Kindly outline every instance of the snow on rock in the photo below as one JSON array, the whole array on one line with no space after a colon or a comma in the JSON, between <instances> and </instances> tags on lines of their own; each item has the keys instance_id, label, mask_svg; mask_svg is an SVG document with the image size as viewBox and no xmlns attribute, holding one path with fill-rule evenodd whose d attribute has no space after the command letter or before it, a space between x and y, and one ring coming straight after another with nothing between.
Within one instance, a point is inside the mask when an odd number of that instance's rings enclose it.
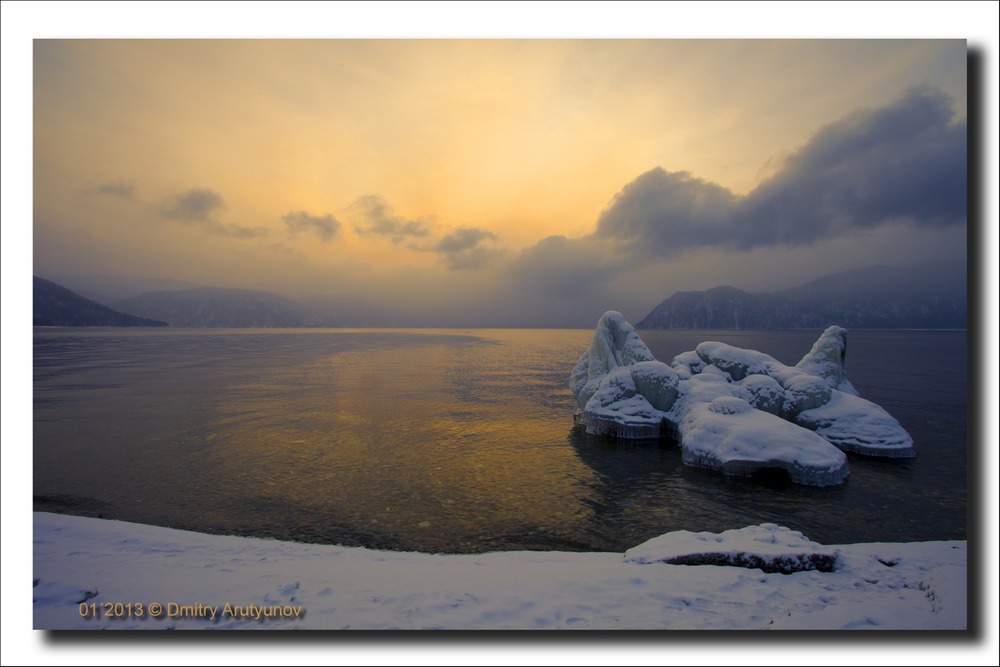
<instances>
[{"instance_id":1,"label":"snow on rock","mask_svg":"<svg viewBox=\"0 0 1000 667\"><path fill-rule=\"evenodd\" d=\"M776 374L776 378L785 390L786 396L783 413L788 418L792 418L802 412L822 406L829 402L833 394L833 390L829 387L823 379L787 368Z\"/></svg>"},{"instance_id":2,"label":"snow on rock","mask_svg":"<svg viewBox=\"0 0 1000 667\"><path fill-rule=\"evenodd\" d=\"M629 368L637 390L655 409L665 412L671 409L678 396L679 376L672 368L659 361L644 361L633 364Z\"/></svg>"},{"instance_id":3,"label":"snow on rock","mask_svg":"<svg viewBox=\"0 0 1000 667\"><path fill-rule=\"evenodd\" d=\"M583 419L588 432L594 434L606 434L629 439L660 437L664 418L663 412L654 408L646 398L641 394L635 382L630 368L620 367L612 370L604 376L593 394L585 404L583 412Z\"/></svg>"},{"instance_id":4,"label":"snow on rock","mask_svg":"<svg viewBox=\"0 0 1000 667\"><path fill-rule=\"evenodd\" d=\"M696 534L669 534L628 551L629 562L619 553L510 552L464 555L429 555L204 534L123 522L34 512L33 623L35 629L113 630L430 629L466 630L543 629L762 630L780 628L823 630L861 628L915 630L966 629L966 541L841 545L821 548L792 532L765 526L721 533L724 542L699 541ZM743 567L693 567L656 562L639 566L639 560L682 555L722 553L735 564L745 552L777 564L782 554L837 553L834 572L769 573ZM123 605L118 618L106 614L116 602ZM158 617L148 613L152 603L161 605ZM144 604L143 616L134 615L136 602ZM132 615L123 606L132 602Z\"/></svg>"},{"instance_id":5,"label":"snow on rock","mask_svg":"<svg viewBox=\"0 0 1000 667\"><path fill-rule=\"evenodd\" d=\"M831 326L826 329L807 354L796 364L796 368L812 375L824 378L832 388L854 395L859 394L846 377L846 370L845 366L847 342L847 330L838 326Z\"/></svg>"},{"instance_id":6,"label":"snow on rock","mask_svg":"<svg viewBox=\"0 0 1000 667\"><path fill-rule=\"evenodd\" d=\"M642 361L656 361L654 357L634 329L618 311L607 311L600 319L595 329L590 348L581 357L571 375L570 386L580 408L583 409L605 376L616 368L633 364Z\"/></svg>"},{"instance_id":7,"label":"snow on rock","mask_svg":"<svg viewBox=\"0 0 1000 667\"><path fill-rule=\"evenodd\" d=\"M670 365L678 374L680 378L686 380L697 374L701 373L708 364L701 359L695 351L688 351L675 356Z\"/></svg>"},{"instance_id":8,"label":"snow on rock","mask_svg":"<svg viewBox=\"0 0 1000 667\"><path fill-rule=\"evenodd\" d=\"M581 356L570 377L570 387L581 411L581 419L589 433L611 435L629 439L659 437L663 434L664 411L669 409L677 395L678 375L673 369L657 361L633 328L619 312L609 310L601 317L595 330L590 348Z\"/></svg>"},{"instance_id":9,"label":"snow on rock","mask_svg":"<svg viewBox=\"0 0 1000 667\"><path fill-rule=\"evenodd\" d=\"M823 486L842 482L849 474L844 450L872 456L901 457L914 456L912 439L895 419L880 407L859 397L845 375L846 330L831 325L796 366L787 366L767 354L714 341L702 342L692 351L677 355L669 366L657 361L622 314L611 310L600 318L589 349L583 354L570 375L570 387L579 407L578 420L591 433L626 438L653 438L665 435L678 438L686 464L720 469L724 474L748 476L762 469L785 469L793 482Z\"/></svg>"},{"instance_id":10,"label":"snow on rock","mask_svg":"<svg viewBox=\"0 0 1000 667\"><path fill-rule=\"evenodd\" d=\"M766 523L761 525L723 531L718 534L707 532L676 531L659 536L625 552L625 562L645 564L660 562L681 565L709 565L732 566L760 569L767 573L778 572L787 574L808 570L833 572L838 551L812 541L799 532L777 524Z\"/></svg>"},{"instance_id":11,"label":"snow on rock","mask_svg":"<svg viewBox=\"0 0 1000 667\"><path fill-rule=\"evenodd\" d=\"M762 469L782 469L787 471L790 481L804 485L825 486L841 483L848 475L848 466L845 454L820 436L767 412L758 410L741 397L719 396L706 403L695 403L685 412L679 426L683 462L693 466L719 469L725 474L736 476L750 476Z\"/></svg>"},{"instance_id":12,"label":"snow on rock","mask_svg":"<svg viewBox=\"0 0 1000 667\"><path fill-rule=\"evenodd\" d=\"M784 413L785 393L780 384L773 378L767 375L749 375L739 383L751 395L749 401L753 407L764 412L780 416Z\"/></svg>"},{"instance_id":13,"label":"snow on rock","mask_svg":"<svg viewBox=\"0 0 1000 667\"><path fill-rule=\"evenodd\" d=\"M871 456L894 457L910 457L915 456L912 439L899 423L879 406L858 396L856 390L847 378L844 363L846 348L846 330L832 325L820 336L810 352L794 367L790 367L763 353L737 348L723 343L711 341L698 344L695 354L702 363L700 367L693 365L690 356L676 364L682 368L687 367L692 374L723 373L749 390L752 395L751 404L759 410L778 415L818 434L842 450Z\"/></svg>"},{"instance_id":14,"label":"snow on rock","mask_svg":"<svg viewBox=\"0 0 1000 667\"><path fill-rule=\"evenodd\" d=\"M786 418L792 418L801 411L821 406L831 399L832 390L826 380L796 368L790 367L761 352L739 348L724 343L713 341L707 341L698 345L695 352L705 365L699 373L711 372L722 373L732 381L746 381L761 376L769 377L777 381L785 393L780 415Z\"/></svg>"},{"instance_id":15,"label":"snow on rock","mask_svg":"<svg viewBox=\"0 0 1000 667\"><path fill-rule=\"evenodd\" d=\"M819 407L800 412L795 418L796 423L817 433L843 450L867 455L900 458L915 457L912 438L893 417L878 405L850 393L835 391L830 401Z\"/></svg>"},{"instance_id":16,"label":"snow on rock","mask_svg":"<svg viewBox=\"0 0 1000 667\"><path fill-rule=\"evenodd\" d=\"M738 381L751 374L766 374L770 365L778 362L768 355L755 351L738 348L724 343L713 341L707 341L699 344L696 348L695 353L706 365L713 365L729 375L734 381Z\"/></svg>"}]
</instances>

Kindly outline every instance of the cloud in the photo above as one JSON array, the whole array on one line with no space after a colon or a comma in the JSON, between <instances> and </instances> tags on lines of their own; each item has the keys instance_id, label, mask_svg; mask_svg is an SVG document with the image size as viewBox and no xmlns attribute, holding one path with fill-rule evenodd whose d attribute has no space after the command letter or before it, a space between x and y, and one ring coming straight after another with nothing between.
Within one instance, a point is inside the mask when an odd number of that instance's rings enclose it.
<instances>
[{"instance_id":1,"label":"cloud","mask_svg":"<svg viewBox=\"0 0 1000 667\"><path fill-rule=\"evenodd\" d=\"M627 185L614 198L609 208L601 214L595 234L598 238L618 240L637 254L676 254L688 248L729 242L732 236L738 198L726 188L694 177L687 172L668 172L660 167L643 174Z\"/></svg>"},{"instance_id":2,"label":"cloud","mask_svg":"<svg viewBox=\"0 0 1000 667\"><path fill-rule=\"evenodd\" d=\"M330 214L320 216L312 215L304 211L292 211L281 217L288 229L289 236L293 237L302 232L313 232L324 242L329 242L341 227L341 223Z\"/></svg>"},{"instance_id":3,"label":"cloud","mask_svg":"<svg viewBox=\"0 0 1000 667\"><path fill-rule=\"evenodd\" d=\"M486 230L470 227L461 227L443 237L432 247L445 261L449 268L457 270L478 270L485 266L502 251L495 249L481 246L482 242L494 242L498 240L497 235Z\"/></svg>"},{"instance_id":4,"label":"cloud","mask_svg":"<svg viewBox=\"0 0 1000 667\"><path fill-rule=\"evenodd\" d=\"M509 266L509 280L529 292L559 299L588 298L603 292L605 286L615 275L626 267L620 258L614 255L606 242L591 237L572 239L559 235L544 238L534 245L523 249Z\"/></svg>"},{"instance_id":5,"label":"cloud","mask_svg":"<svg viewBox=\"0 0 1000 667\"><path fill-rule=\"evenodd\" d=\"M238 238L259 238L269 235L269 230L262 227L248 227L236 224L224 224L215 222L211 222L205 226L210 231L217 234Z\"/></svg>"},{"instance_id":6,"label":"cloud","mask_svg":"<svg viewBox=\"0 0 1000 667\"><path fill-rule=\"evenodd\" d=\"M696 248L708 246L741 250L780 245L802 245L900 222L928 228L964 224L966 216L966 120L952 122L954 100L939 91L918 87L886 107L858 112L821 129L799 150L786 159L780 171L741 198L720 185L698 179L685 172L671 172L658 168L645 173L624 187L599 218L595 237L617 244L634 256L676 256Z\"/></svg>"},{"instance_id":7,"label":"cloud","mask_svg":"<svg viewBox=\"0 0 1000 667\"><path fill-rule=\"evenodd\" d=\"M363 218L363 224L354 225L355 232L363 236L386 236L396 245L408 239L426 238L430 233L425 221L417 219L410 220L394 215L392 209L384 198L378 195L365 195L354 202L349 208Z\"/></svg>"},{"instance_id":8,"label":"cloud","mask_svg":"<svg viewBox=\"0 0 1000 667\"><path fill-rule=\"evenodd\" d=\"M98 194L105 194L114 196L129 200L134 200L136 187L134 183L125 181L118 181L99 185L94 191Z\"/></svg>"},{"instance_id":9,"label":"cloud","mask_svg":"<svg viewBox=\"0 0 1000 667\"><path fill-rule=\"evenodd\" d=\"M461 227L435 240L427 222L421 219L408 219L395 215L392 208L384 198L378 195L366 195L358 199L347 208L353 215L361 218L362 222L353 225L355 231L362 236L387 236L396 245L406 242L406 247L417 252L437 252L449 269L458 270L478 270L483 268L502 253L500 249L486 245L498 241L498 236L491 231L473 227Z\"/></svg>"},{"instance_id":10,"label":"cloud","mask_svg":"<svg viewBox=\"0 0 1000 667\"><path fill-rule=\"evenodd\" d=\"M180 221L207 222L211 220L211 214L216 211L225 207L225 202L219 194L211 190L202 188L195 188L171 197L161 210L162 214L169 218Z\"/></svg>"},{"instance_id":11,"label":"cloud","mask_svg":"<svg viewBox=\"0 0 1000 667\"><path fill-rule=\"evenodd\" d=\"M195 188L170 197L161 207L159 213L170 219L188 223L193 223L214 234L240 239L259 238L269 235L269 230L262 227L252 227L231 223L223 223L215 219L212 214L225 207L225 201L217 192L203 188Z\"/></svg>"}]
</instances>

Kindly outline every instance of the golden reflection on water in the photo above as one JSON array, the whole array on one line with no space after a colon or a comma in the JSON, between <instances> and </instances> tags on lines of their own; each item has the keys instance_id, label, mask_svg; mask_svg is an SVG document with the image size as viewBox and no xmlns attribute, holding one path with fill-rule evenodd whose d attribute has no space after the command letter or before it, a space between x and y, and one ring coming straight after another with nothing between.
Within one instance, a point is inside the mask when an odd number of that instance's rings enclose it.
<instances>
[{"instance_id":1,"label":"golden reflection on water","mask_svg":"<svg viewBox=\"0 0 1000 667\"><path fill-rule=\"evenodd\" d=\"M487 343L403 346L394 348L349 350L290 367L268 369L252 381L231 387L208 430L216 433L220 477L253 486L269 505L301 507L303 512L327 517L332 524L358 524L392 544L399 539L422 550L468 550L511 534L578 541L580 523L587 520L591 511L579 501L587 486L579 484L594 474L565 442L573 408L562 367L553 368L545 331L477 332ZM559 419L540 419L537 391L544 381L551 400L566 403ZM501 342L516 336L520 354L537 347L537 357L550 359L538 369L529 358L510 359L512 348ZM546 373L556 374L563 381L553 387ZM446 542L439 531L446 523L450 537ZM533 384L535 392L519 392L518 387Z\"/></svg>"},{"instance_id":2,"label":"golden reflection on water","mask_svg":"<svg viewBox=\"0 0 1000 667\"><path fill-rule=\"evenodd\" d=\"M433 552L468 552L513 549L622 550L668 530L719 530L766 521L788 525L826 544L879 540L965 539L965 346L962 332L853 332L850 374L860 392L897 415L919 443L917 460L883 461L852 457L850 483L834 488L765 486L682 465L678 448L668 443L624 443L571 431L573 403L567 385L569 373L590 339L591 331L475 330L171 330L103 331L35 331L33 467L34 508L196 530ZM785 359L801 355L815 337L806 332L661 332L643 332L653 352L662 360L700 339L731 341ZM935 386L935 392L913 392L913 386Z\"/></svg>"}]
</instances>

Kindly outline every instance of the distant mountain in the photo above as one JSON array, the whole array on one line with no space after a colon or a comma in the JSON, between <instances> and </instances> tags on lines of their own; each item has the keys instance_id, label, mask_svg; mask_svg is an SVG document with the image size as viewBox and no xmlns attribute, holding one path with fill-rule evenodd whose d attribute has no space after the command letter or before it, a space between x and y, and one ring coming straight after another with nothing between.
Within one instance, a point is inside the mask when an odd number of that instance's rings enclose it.
<instances>
[{"instance_id":1,"label":"distant mountain","mask_svg":"<svg viewBox=\"0 0 1000 667\"><path fill-rule=\"evenodd\" d=\"M822 328L833 323L850 328L933 328L962 329L966 327L967 301L967 275L965 262L949 261L898 267L875 266L827 275L800 286L775 292L749 293L730 286L719 287L702 292L679 292L664 300L635 326L644 329L779 329Z\"/></svg>"},{"instance_id":2,"label":"distant mountain","mask_svg":"<svg viewBox=\"0 0 1000 667\"><path fill-rule=\"evenodd\" d=\"M811 310L822 313L827 320L852 328L937 328L962 329L966 327L967 309L967 269L964 262L951 261L919 264L905 267L875 266L823 276L804 285L775 293Z\"/></svg>"},{"instance_id":3,"label":"distant mountain","mask_svg":"<svg viewBox=\"0 0 1000 667\"><path fill-rule=\"evenodd\" d=\"M118 327L167 326L166 322L143 318L116 310L86 298L54 282L35 276L33 282L33 325L38 326L93 326Z\"/></svg>"},{"instance_id":4,"label":"distant mountain","mask_svg":"<svg viewBox=\"0 0 1000 667\"><path fill-rule=\"evenodd\" d=\"M113 303L139 295L146 292L188 289L208 286L206 285L182 280L163 278L145 278L112 274L53 274L49 277L60 284L70 286L77 293L100 303Z\"/></svg>"},{"instance_id":5,"label":"distant mountain","mask_svg":"<svg viewBox=\"0 0 1000 667\"><path fill-rule=\"evenodd\" d=\"M754 294L729 286L721 286L702 292L693 291L676 293L658 306L638 324L637 328L656 329L761 329L784 328L821 328L821 317L816 313L811 312L784 297L766 293Z\"/></svg>"},{"instance_id":6,"label":"distant mountain","mask_svg":"<svg viewBox=\"0 0 1000 667\"><path fill-rule=\"evenodd\" d=\"M196 288L179 290L148 292L135 297L115 302L115 306L145 316L163 319L175 327L207 327L230 328L270 327L298 327L310 325L309 319L303 307L293 300L271 293L251 290L216 288Z\"/></svg>"}]
</instances>

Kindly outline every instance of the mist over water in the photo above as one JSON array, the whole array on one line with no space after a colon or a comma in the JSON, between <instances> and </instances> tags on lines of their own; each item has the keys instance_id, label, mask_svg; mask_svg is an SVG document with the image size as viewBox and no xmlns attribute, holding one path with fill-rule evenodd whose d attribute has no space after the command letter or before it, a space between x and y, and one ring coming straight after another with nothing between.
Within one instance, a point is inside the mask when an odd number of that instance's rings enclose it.
<instances>
[{"instance_id":1,"label":"mist over water","mask_svg":"<svg viewBox=\"0 0 1000 667\"><path fill-rule=\"evenodd\" d=\"M591 330L37 330L34 335L34 509L140 522L201 531L350 545L450 553L523 549L620 551L668 530L723 530L767 521L784 524L824 543L966 539L966 332L930 331L851 331L848 339L847 374L862 396L881 405L915 437L916 459L880 460L849 455L851 476L844 486L818 489L765 479L734 479L682 465L679 448L671 441L625 442L587 435L574 428L568 374L590 341ZM653 353L664 362L706 339L763 351L792 365L808 351L819 331L640 331Z\"/></svg>"}]
</instances>

